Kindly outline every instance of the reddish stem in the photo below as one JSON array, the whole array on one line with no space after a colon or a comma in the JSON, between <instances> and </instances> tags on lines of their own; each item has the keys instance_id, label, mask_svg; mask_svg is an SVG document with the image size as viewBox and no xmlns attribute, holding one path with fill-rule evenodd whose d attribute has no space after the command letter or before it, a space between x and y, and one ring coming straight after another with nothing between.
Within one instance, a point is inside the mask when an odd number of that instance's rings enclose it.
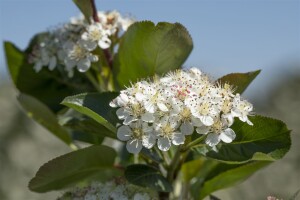
<instances>
[{"instance_id":1,"label":"reddish stem","mask_svg":"<svg viewBox=\"0 0 300 200\"><path fill-rule=\"evenodd\" d=\"M96 7L95 0L90 0L92 8L92 11L93 15L92 15L94 22L100 22L100 20L98 16L97 9Z\"/></svg>"}]
</instances>

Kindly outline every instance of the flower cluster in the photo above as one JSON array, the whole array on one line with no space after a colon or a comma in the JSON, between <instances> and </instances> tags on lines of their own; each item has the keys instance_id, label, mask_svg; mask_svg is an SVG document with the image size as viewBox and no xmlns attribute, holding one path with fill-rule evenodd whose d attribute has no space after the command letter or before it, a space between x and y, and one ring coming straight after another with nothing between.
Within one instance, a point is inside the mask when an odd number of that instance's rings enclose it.
<instances>
[{"instance_id":1,"label":"flower cluster","mask_svg":"<svg viewBox=\"0 0 300 200\"><path fill-rule=\"evenodd\" d=\"M29 62L34 64L34 71L39 72L44 67L48 67L49 70L52 70L59 65L65 66L65 70L68 74L69 78L73 76L75 66L80 72L84 72L88 70L93 62L97 62L99 58L94 52L95 48L108 49L111 45L111 37L117 37L121 33L127 30L128 27L134 22L132 18L123 17L116 11L112 11L110 12L98 12L99 22L92 22L90 25L82 16L78 18L72 18L70 22L60 27L45 34L39 44L33 47L32 51L29 57Z\"/></svg>"},{"instance_id":2,"label":"flower cluster","mask_svg":"<svg viewBox=\"0 0 300 200\"><path fill-rule=\"evenodd\" d=\"M154 191L126 183L123 179L117 179L112 181L104 183L95 182L85 187L78 188L80 187L75 188L70 191L65 193L63 196L58 198L57 200L149 200L153 200L158 199L157 195Z\"/></svg>"},{"instance_id":3,"label":"flower cluster","mask_svg":"<svg viewBox=\"0 0 300 200\"><path fill-rule=\"evenodd\" d=\"M177 145L184 144L186 136L191 135L195 130L197 133L207 135L205 143L214 148L221 141L228 143L232 142L236 137L235 133L230 127L233 123L235 118L252 125L248 117L253 108L252 104L241 98L239 94L234 94L234 88L226 83L215 83L210 81L209 77L196 68L192 68L186 71L180 70L170 73L163 77L154 77L152 81L141 81L134 84L125 90L121 91L119 96L110 103L110 107L118 107L116 113L119 119L123 120L123 124L118 128L117 137L123 141L127 141L127 150L132 153L139 153L143 147L150 149L157 143L158 148L163 151L168 151L172 144Z\"/></svg>"}]
</instances>

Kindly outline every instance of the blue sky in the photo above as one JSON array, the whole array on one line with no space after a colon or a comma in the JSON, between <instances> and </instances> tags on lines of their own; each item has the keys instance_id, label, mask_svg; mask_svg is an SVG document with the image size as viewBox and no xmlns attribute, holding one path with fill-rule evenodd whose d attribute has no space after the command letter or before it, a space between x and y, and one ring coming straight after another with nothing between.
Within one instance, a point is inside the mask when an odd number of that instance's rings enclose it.
<instances>
[{"instance_id":1,"label":"blue sky","mask_svg":"<svg viewBox=\"0 0 300 200\"><path fill-rule=\"evenodd\" d=\"M259 69L264 70L251 87L246 95L250 96L255 93L264 91L276 80L280 79L288 71L293 72L297 69L300 73L300 68L286 68L291 63L300 62L300 0L284 0L280 1L272 0L234 0L229 1L225 0L201 0L108 0L96 0L99 10L111 10L116 9L125 14L130 13L139 20L151 20L155 22L164 21L181 23L189 30L194 42L194 48L189 58L185 64L186 67L197 67L217 78L222 75L233 72L244 72ZM34 34L68 21L70 17L79 15L78 10L71 0L0 0L0 41L8 40L13 42L21 48L25 48L29 40ZM6 76L3 48L0 48L0 79ZM265 97L262 92L261 98Z\"/></svg>"}]
</instances>

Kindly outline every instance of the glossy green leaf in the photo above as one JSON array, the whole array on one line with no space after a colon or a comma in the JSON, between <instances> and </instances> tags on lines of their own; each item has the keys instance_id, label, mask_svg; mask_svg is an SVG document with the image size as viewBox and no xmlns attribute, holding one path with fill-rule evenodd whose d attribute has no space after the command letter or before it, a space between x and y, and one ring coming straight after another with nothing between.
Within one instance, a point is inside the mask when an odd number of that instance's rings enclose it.
<instances>
[{"instance_id":1,"label":"glossy green leaf","mask_svg":"<svg viewBox=\"0 0 300 200\"><path fill-rule=\"evenodd\" d=\"M104 179L111 178L116 175L119 175L119 171L113 167L114 161L116 156L116 152L111 148L106 146L95 145L89 147L72 152L56 158L43 165L38 171L33 179L30 181L29 186L30 190L41 193L56 190L62 189L69 186L77 183L93 176L101 177Z\"/></svg>"},{"instance_id":2,"label":"glossy green leaf","mask_svg":"<svg viewBox=\"0 0 300 200\"><path fill-rule=\"evenodd\" d=\"M140 154L146 158L151 160L157 163L161 163L163 161L156 152L150 149L144 148L143 147L140 153Z\"/></svg>"},{"instance_id":3,"label":"glossy green leaf","mask_svg":"<svg viewBox=\"0 0 300 200\"><path fill-rule=\"evenodd\" d=\"M91 0L73 0L73 1L80 10L87 20L89 21L93 14L93 12Z\"/></svg>"},{"instance_id":4,"label":"glossy green leaf","mask_svg":"<svg viewBox=\"0 0 300 200\"><path fill-rule=\"evenodd\" d=\"M172 185L168 182L166 178L162 176L160 172L155 168L148 165L138 164L134 164L136 165L131 165L126 168L125 173L125 178L131 183L136 185L153 189L157 191L165 192L169 192L172 191Z\"/></svg>"},{"instance_id":5,"label":"glossy green leaf","mask_svg":"<svg viewBox=\"0 0 300 200\"><path fill-rule=\"evenodd\" d=\"M78 133L73 136L79 136L80 138L80 135L84 136L84 134L89 135L91 135L88 137L93 137L98 141L97 137L98 138L110 137L111 138L116 139L116 134L109 130L105 127L94 120L93 119L85 118L79 119L73 118L64 124L64 126L72 129L72 130L77 132Z\"/></svg>"},{"instance_id":6,"label":"glossy green leaf","mask_svg":"<svg viewBox=\"0 0 300 200\"><path fill-rule=\"evenodd\" d=\"M291 145L290 130L288 130L286 125L282 121L261 116L257 116L249 117L250 121L255 125L251 126L246 123L236 120L231 128L235 131L236 135L236 139L231 143L223 143L219 145L218 152L213 151L209 151L206 147L201 146L193 148L194 153L204 155L210 158L229 163L243 163L251 160L274 161L279 159L283 157L289 150Z\"/></svg>"},{"instance_id":7,"label":"glossy green leaf","mask_svg":"<svg viewBox=\"0 0 300 200\"><path fill-rule=\"evenodd\" d=\"M28 116L32 118L47 129L57 137L67 144L72 146L72 140L67 130L60 126L57 119L55 114L45 105L34 97L24 94L21 93L17 98L22 107L24 108Z\"/></svg>"},{"instance_id":8,"label":"glossy green leaf","mask_svg":"<svg viewBox=\"0 0 300 200\"><path fill-rule=\"evenodd\" d=\"M66 73L63 73L57 69L50 71L47 69L43 69L37 73L33 70L33 65L28 63L28 54L33 45L37 45L38 42L44 34L38 34L33 38L31 43L25 53L20 50L10 42L4 42L5 51L8 70L10 74L12 80L17 89L23 93L25 93L34 97L49 107L52 111L56 112L61 109L62 106L60 104L64 97L88 91L93 91L92 87L87 82L85 78L80 74L72 79L68 78Z\"/></svg>"},{"instance_id":9,"label":"glossy green leaf","mask_svg":"<svg viewBox=\"0 0 300 200\"><path fill-rule=\"evenodd\" d=\"M260 72L262 70L256 70L258 71L254 71L246 73L234 73L226 75L216 81L222 84L227 83L233 86L234 86L235 92L236 93L243 93L250 84L256 77Z\"/></svg>"},{"instance_id":10,"label":"glossy green leaf","mask_svg":"<svg viewBox=\"0 0 300 200\"><path fill-rule=\"evenodd\" d=\"M73 96L66 97L63 101L62 104L79 112L93 119L105 127L110 131L114 133L116 133L116 124L118 120L115 113L115 109L111 108L109 105L110 101L114 99L114 98L118 96L118 93L114 92L107 92L103 93L86 93Z\"/></svg>"},{"instance_id":11,"label":"glossy green leaf","mask_svg":"<svg viewBox=\"0 0 300 200\"><path fill-rule=\"evenodd\" d=\"M203 175L203 174L197 176L196 180L191 186L191 193L195 200L202 200L208 195L215 191L229 187L234 185L245 180L254 173L258 170L266 166L272 162L266 161L260 161L244 164L239 164L235 165L222 163L215 164L210 170L207 174Z\"/></svg>"},{"instance_id":12,"label":"glossy green leaf","mask_svg":"<svg viewBox=\"0 0 300 200\"><path fill-rule=\"evenodd\" d=\"M172 23L161 22L156 25L153 22L147 21L138 22L130 26L129 28L122 38L119 49L117 59L114 64L115 64L114 68L118 83L122 86L127 85L131 82L135 82L139 79L152 76L156 74L163 74L176 69L180 68L189 55L193 47L192 39L186 29L180 23L170 24Z\"/></svg>"}]
</instances>

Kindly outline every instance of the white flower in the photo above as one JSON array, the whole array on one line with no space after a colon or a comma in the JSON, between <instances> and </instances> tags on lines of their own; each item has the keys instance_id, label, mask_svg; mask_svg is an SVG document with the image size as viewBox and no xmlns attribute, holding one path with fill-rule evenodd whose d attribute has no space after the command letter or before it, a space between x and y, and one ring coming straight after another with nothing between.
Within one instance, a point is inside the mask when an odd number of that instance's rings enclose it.
<instances>
[{"instance_id":1,"label":"white flower","mask_svg":"<svg viewBox=\"0 0 300 200\"><path fill-rule=\"evenodd\" d=\"M80 42L74 43L70 42L65 44L66 58L65 56L64 62L69 72L70 69L74 69L72 68L77 67L78 71L82 72L86 72L90 67L92 62L96 62L98 61L98 57L89 52L83 45L82 41L78 41Z\"/></svg>"},{"instance_id":2,"label":"white flower","mask_svg":"<svg viewBox=\"0 0 300 200\"><path fill-rule=\"evenodd\" d=\"M157 145L158 143L158 148L163 151L168 151L171 146L172 142L175 145L179 145L184 143L185 139L185 136L177 130L179 124L178 123L178 118L174 117L170 117L166 116L157 123L155 129L156 134L158 138Z\"/></svg>"},{"instance_id":3,"label":"white flower","mask_svg":"<svg viewBox=\"0 0 300 200\"><path fill-rule=\"evenodd\" d=\"M216 146L220 141L222 141L226 143L230 143L235 139L236 135L234 131L230 128L229 128L227 123L225 120L221 119L222 120L218 119L211 127L203 127L201 130L203 131L202 134L208 134L205 141L206 144L212 147ZM201 133L200 130L201 129L198 129L199 133Z\"/></svg>"},{"instance_id":4,"label":"white flower","mask_svg":"<svg viewBox=\"0 0 300 200\"><path fill-rule=\"evenodd\" d=\"M152 123L154 120L155 119L153 113L148 113L142 105L142 104L131 98L131 102L129 98L127 102L126 101L126 106L119 108L116 113L119 119L124 120L123 123L124 125L128 125L132 122L134 122L140 119L146 122ZM126 95L123 95L123 97L126 97ZM121 101L125 99L121 99L120 101Z\"/></svg>"},{"instance_id":5,"label":"white flower","mask_svg":"<svg viewBox=\"0 0 300 200\"><path fill-rule=\"evenodd\" d=\"M206 144L214 148L221 141L228 143L232 142L235 138L235 132L229 127L234 123L234 119L237 117L242 121L252 125L248 118L253 108L251 104L245 100L241 100L240 95L233 93L233 87L228 84L223 84L211 82L208 77L195 67L187 71L179 70L169 73L163 77L155 76L152 82L144 80L136 83L125 90L121 91L119 96L110 102L110 106L118 108L116 113L119 119L122 120L126 128L128 133L130 127L138 121L143 121L143 123L154 127L158 148L163 151L169 150L172 145L177 145L184 144L185 136L192 135L195 129L197 133L207 135ZM141 148L141 140L133 140L132 143L137 148ZM152 142L149 148L151 148L155 142ZM143 144L146 148L148 146Z\"/></svg>"},{"instance_id":6,"label":"white flower","mask_svg":"<svg viewBox=\"0 0 300 200\"><path fill-rule=\"evenodd\" d=\"M178 118L178 122L180 122L181 123L180 128L180 132L184 134L185 135L191 135L194 131L194 127L198 127L203 126L203 124L200 119L193 116L191 111L189 107L185 106L184 103L180 102L177 102L176 105L173 105L172 114L170 115L177 116Z\"/></svg>"},{"instance_id":7,"label":"white flower","mask_svg":"<svg viewBox=\"0 0 300 200\"><path fill-rule=\"evenodd\" d=\"M186 101L186 106L189 107L194 117L200 119L202 123L206 126L210 126L213 125L214 121L214 117L218 114L218 110L216 106L213 104L212 103L209 98L203 97L193 97Z\"/></svg>"},{"instance_id":8,"label":"white flower","mask_svg":"<svg viewBox=\"0 0 300 200\"><path fill-rule=\"evenodd\" d=\"M167 112L168 110L168 108L165 103L167 102L165 97L164 96L163 91L164 89L155 84L149 84L143 91L143 103L145 107L146 111L150 112L148 113L153 113L157 111L157 109L162 110L160 111Z\"/></svg>"},{"instance_id":9,"label":"white flower","mask_svg":"<svg viewBox=\"0 0 300 200\"><path fill-rule=\"evenodd\" d=\"M103 49L105 49L109 48L111 44L111 40L109 39L109 35L111 34L109 30L105 30L100 23L96 23L92 24L87 27L87 31L85 32L81 35L81 39L83 40L83 45L87 50L91 51L95 49L98 46Z\"/></svg>"},{"instance_id":10,"label":"white flower","mask_svg":"<svg viewBox=\"0 0 300 200\"><path fill-rule=\"evenodd\" d=\"M252 104L245 100L241 100L239 93L238 95L237 93L233 100L233 107L231 111L232 116L237 117L241 120L241 121L246 122L250 125L254 125L253 124L248 118L248 115L252 112L253 108Z\"/></svg>"},{"instance_id":11,"label":"white flower","mask_svg":"<svg viewBox=\"0 0 300 200\"><path fill-rule=\"evenodd\" d=\"M38 72L42 69L43 66L47 66L50 71L54 70L54 69L57 65L57 58L55 52L56 54L57 48L55 43L56 42L51 40L52 38L47 37L44 42L40 43L38 46L34 47L29 58L29 62L34 64L34 69L37 73Z\"/></svg>"},{"instance_id":12,"label":"white flower","mask_svg":"<svg viewBox=\"0 0 300 200\"><path fill-rule=\"evenodd\" d=\"M149 149L153 147L156 141L156 139L152 132L153 132L153 128L149 126L148 125L147 123L143 122L140 120L136 121L138 122L134 122L129 125L130 126L122 125L122 126L118 128L117 135L118 139L122 140L123 141L127 141L126 147L129 152L135 154L140 152L143 146Z\"/></svg>"},{"instance_id":13,"label":"white flower","mask_svg":"<svg viewBox=\"0 0 300 200\"><path fill-rule=\"evenodd\" d=\"M134 23L135 20L131 18L127 17L123 17L118 11L114 10L113 11L107 12L98 12L98 16L102 25L113 34L117 32L118 31L126 31L131 24Z\"/></svg>"}]
</instances>

